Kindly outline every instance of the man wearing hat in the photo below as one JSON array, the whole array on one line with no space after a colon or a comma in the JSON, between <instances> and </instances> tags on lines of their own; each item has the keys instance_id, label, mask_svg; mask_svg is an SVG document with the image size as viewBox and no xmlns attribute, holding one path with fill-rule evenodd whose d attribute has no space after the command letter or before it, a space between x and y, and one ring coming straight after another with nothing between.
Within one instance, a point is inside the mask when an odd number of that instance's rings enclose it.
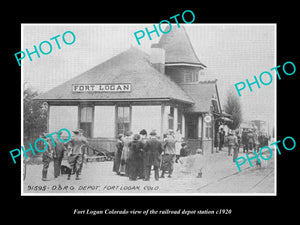
<instances>
[{"instance_id":1,"label":"man wearing hat","mask_svg":"<svg viewBox=\"0 0 300 225\"><path fill-rule=\"evenodd\" d=\"M222 127L221 129L220 127L220 131L218 132L219 146L219 151L223 151L222 150L224 143L225 136L225 132Z\"/></svg>"},{"instance_id":2,"label":"man wearing hat","mask_svg":"<svg viewBox=\"0 0 300 225\"><path fill-rule=\"evenodd\" d=\"M251 152L254 146L254 138L253 131L249 131L251 132L248 132L248 147Z\"/></svg>"},{"instance_id":3,"label":"man wearing hat","mask_svg":"<svg viewBox=\"0 0 300 225\"><path fill-rule=\"evenodd\" d=\"M47 176L48 168L53 156L53 149L54 147L50 139L50 137L45 137L49 134L46 133L43 133L40 138L42 138L46 140L47 145L46 147L44 143L44 148L48 148L43 152L42 159L43 164L42 175L42 180L44 181L48 181Z\"/></svg>"},{"instance_id":4,"label":"man wearing hat","mask_svg":"<svg viewBox=\"0 0 300 225\"><path fill-rule=\"evenodd\" d=\"M55 147L53 146L51 144L51 147L53 147L53 152L54 170L54 177L57 178L60 174L61 165L64 154L65 150L66 152L65 144L59 140L57 135L53 137L54 143L55 143Z\"/></svg>"},{"instance_id":5,"label":"man wearing hat","mask_svg":"<svg viewBox=\"0 0 300 225\"><path fill-rule=\"evenodd\" d=\"M83 158L82 145L87 145L87 139L79 133L83 132L82 131L81 129L77 129L73 131L74 135L70 140L70 141L67 143L71 145L71 155L70 153L68 161L72 171L73 169L73 174L76 173L76 180L77 180L81 179L79 177L80 169L82 162ZM68 175L68 180L69 180L71 176L71 171Z\"/></svg>"},{"instance_id":6,"label":"man wearing hat","mask_svg":"<svg viewBox=\"0 0 300 225\"><path fill-rule=\"evenodd\" d=\"M145 164L146 168L145 177L144 181L149 181L150 179L151 169L152 165L154 167L155 175L155 180L159 180L159 168L161 160L161 154L163 150L162 145L162 144L157 138L157 134L155 130L154 130L149 133L150 137L146 142L144 147L145 153Z\"/></svg>"},{"instance_id":7,"label":"man wearing hat","mask_svg":"<svg viewBox=\"0 0 300 225\"><path fill-rule=\"evenodd\" d=\"M243 147L243 153L246 153L244 152L248 153L248 132L246 128L244 128L242 132L242 135L241 139Z\"/></svg>"},{"instance_id":8,"label":"man wearing hat","mask_svg":"<svg viewBox=\"0 0 300 225\"><path fill-rule=\"evenodd\" d=\"M117 140L115 153L114 157L113 168L113 172L116 172L116 174L120 175L120 173L119 168L120 170L121 157L123 149L124 144L123 139L123 134L119 134Z\"/></svg>"},{"instance_id":9,"label":"man wearing hat","mask_svg":"<svg viewBox=\"0 0 300 225\"><path fill-rule=\"evenodd\" d=\"M174 134L173 130L168 130L167 135L167 136L164 140L163 146L164 150L164 155L162 156L163 160L162 161L162 165L161 169L162 171L161 178L164 178L164 175L167 170L169 179L171 177L173 172L176 155L175 147L176 141L173 136Z\"/></svg>"},{"instance_id":10,"label":"man wearing hat","mask_svg":"<svg viewBox=\"0 0 300 225\"><path fill-rule=\"evenodd\" d=\"M232 131L229 131L228 134L229 136L227 137L228 143L228 156L229 156L233 155L231 154L231 150L235 148L237 145L238 147L238 142L237 138ZM235 155L234 156L235 158Z\"/></svg>"},{"instance_id":11,"label":"man wearing hat","mask_svg":"<svg viewBox=\"0 0 300 225\"><path fill-rule=\"evenodd\" d=\"M129 151L127 167L128 165L128 175L130 180L137 180L137 178L140 172L140 167L142 159L141 154L140 154L143 148L143 144L140 140L140 136L139 134L135 134L133 137L133 139L129 144Z\"/></svg>"},{"instance_id":12,"label":"man wearing hat","mask_svg":"<svg viewBox=\"0 0 300 225\"><path fill-rule=\"evenodd\" d=\"M145 179L146 174L145 176L146 168L145 161L145 157L146 159L145 154L144 147L147 140L147 131L144 129L143 129L139 132L140 138L141 136L140 141L142 142L143 146L143 148L140 154L142 159L140 162L139 171L139 178L144 179Z\"/></svg>"}]
</instances>

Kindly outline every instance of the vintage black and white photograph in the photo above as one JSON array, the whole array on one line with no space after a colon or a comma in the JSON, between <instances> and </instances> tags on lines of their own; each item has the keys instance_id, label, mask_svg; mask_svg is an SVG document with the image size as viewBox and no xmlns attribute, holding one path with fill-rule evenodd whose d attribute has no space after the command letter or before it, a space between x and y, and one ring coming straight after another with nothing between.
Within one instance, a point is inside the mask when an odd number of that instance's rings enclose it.
<instances>
[{"instance_id":1,"label":"vintage black and white photograph","mask_svg":"<svg viewBox=\"0 0 300 225\"><path fill-rule=\"evenodd\" d=\"M219 195L277 195L276 160L277 152L273 144L276 140L276 70L270 70L276 66L276 24L196 24L175 23L169 24L29 24L23 23L22 28L22 51L16 64L21 63L22 83L22 145L26 153L22 158L21 195ZM265 146L271 146L262 153L260 149Z\"/></svg>"}]
</instances>

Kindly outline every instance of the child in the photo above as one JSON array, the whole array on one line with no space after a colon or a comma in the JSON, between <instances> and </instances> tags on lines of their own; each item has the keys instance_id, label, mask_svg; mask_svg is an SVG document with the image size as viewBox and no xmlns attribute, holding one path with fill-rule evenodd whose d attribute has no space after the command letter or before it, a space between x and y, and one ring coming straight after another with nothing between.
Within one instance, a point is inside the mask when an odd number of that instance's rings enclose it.
<instances>
[{"instance_id":1,"label":"child","mask_svg":"<svg viewBox=\"0 0 300 225\"><path fill-rule=\"evenodd\" d=\"M176 155L176 159L175 162L178 163L178 159L179 161L180 157L184 157L188 156L187 144L185 143L183 143L181 144L180 155Z\"/></svg>"}]
</instances>

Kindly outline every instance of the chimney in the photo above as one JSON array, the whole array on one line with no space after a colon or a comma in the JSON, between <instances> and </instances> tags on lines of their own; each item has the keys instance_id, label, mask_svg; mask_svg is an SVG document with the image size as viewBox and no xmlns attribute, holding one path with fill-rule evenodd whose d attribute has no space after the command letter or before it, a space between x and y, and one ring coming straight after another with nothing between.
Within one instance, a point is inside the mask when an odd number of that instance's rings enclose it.
<instances>
[{"instance_id":1,"label":"chimney","mask_svg":"<svg viewBox=\"0 0 300 225\"><path fill-rule=\"evenodd\" d=\"M165 72L165 50L163 48L159 48L158 44L153 44L151 45L150 56L150 62L155 69L156 69L160 72L164 74Z\"/></svg>"}]
</instances>

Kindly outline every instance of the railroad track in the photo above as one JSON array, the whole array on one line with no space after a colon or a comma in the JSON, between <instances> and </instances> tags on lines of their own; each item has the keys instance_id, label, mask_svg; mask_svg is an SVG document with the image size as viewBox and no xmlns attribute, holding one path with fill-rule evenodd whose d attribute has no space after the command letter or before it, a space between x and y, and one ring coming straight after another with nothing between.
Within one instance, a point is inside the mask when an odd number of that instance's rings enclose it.
<instances>
[{"instance_id":1,"label":"railroad track","mask_svg":"<svg viewBox=\"0 0 300 225\"><path fill-rule=\"evenodd\" d=\"M253 189L260 184L270 176L270 174L273 174L274 172L274 170L272 170L259 181L248 190L249 193L252 189Z\"/></svg>"},{"instance_id":2,"label":"railroad track","mask_svg":"<svg viewBox=\"0 0 300 225\"><path fill-rule=\"evenodd\" d=\"M220 178L217 179L202 186L197 189L197 191L201 191L200 190L205 188L213 184L224 181L224 180L229 179L235 176L241 176L241 172L238 171ZM259 185L260 184L265 180L272 174L274 173L274 170L272 170L261 179L249 188L249 189L244 193L249 192ZM243 168L243 171L246 171L254 167L247 166L249 167ZM244 173L243 176L246 176Z\"/></svg>"}]
</instances>

